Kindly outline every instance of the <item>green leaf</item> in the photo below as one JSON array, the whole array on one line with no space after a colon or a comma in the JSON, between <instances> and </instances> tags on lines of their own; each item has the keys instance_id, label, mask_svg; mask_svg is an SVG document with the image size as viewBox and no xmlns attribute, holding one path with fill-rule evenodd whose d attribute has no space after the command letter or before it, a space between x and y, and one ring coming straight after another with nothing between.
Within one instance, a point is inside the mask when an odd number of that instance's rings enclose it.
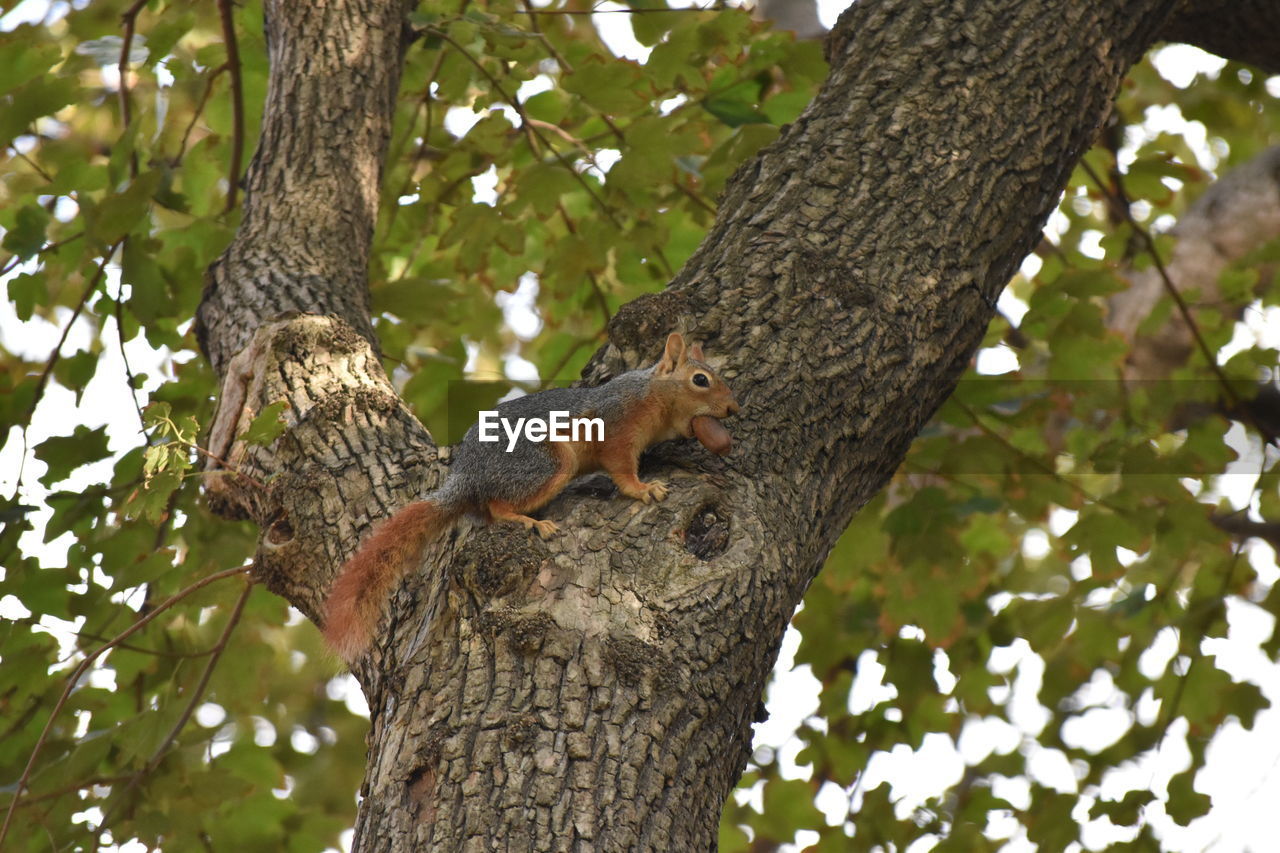
<instances>
[{"instance_id":1,"label":"green leaf","mask_svg":"<svg viewBox=\"0 0 1280 853\"><path fill-rule=\"evenodd\" d=\"M45 243L47 227L51 218L42 206L35 204L28 204L21 207L16 214L14 225L4 234L3 247L24 260L36 254Z\"/></svg>"},{"instance_id":2,"label":"green leaf","mask_svg":"<svg viewBox=\"0 0 1280 853\"><path fill-rule=\"evenodd\" d=\"M774 779L766 783L763 795L765 810L759 822L759 828L766 838L778 842L789 842L794 836L796 831L819 823L823 818L812 801L815 791L809 781Z\"/></svg>"},{"instance_id":3,"label":"green leaf","mask_svg":"<svg viewBox=\"0 0 1280 853\"><path fill-rule=\"evenodd\" d=\"M56 44L45 42L38 27L23 25L0 37L4 40L0 45L0 94L11 92L37 77L45 74L61 59L62 51Z\"/></svg>"},{"instance_id":4,"label":"green leaf","mask_svg":"<svg viewBox=\"0 0 1280 853\"><path fill-rule=\"evenodd\" d=\"M1227 713L1235 715L1245 729L1253 729L1258 712L1271 707L1271 703L1260 688L1252 683L1234 683L1226 692L1223 710Z\"/></svg>"},{"instance_id":5,"label":"green leaf","mask_svg":"<svg viewBox=\"0 0 1280 853\"><path fill-rule=\"evenodd\" d=\"M1058 597L1042 601L1029 601L1019 602L1015 611L1016 617L1020 627L1020 632L1035 651L1046 651L1054 648L1064 641L1075 615L1075 604L1070 598Z\"/></svg>"},{"instance_id":6,"label":"green leaf","mask_svg":"<svg viewBox=\"0 0 1280 853\"><path fill-rule=\"evenodd\" d=\"M108 455L106 429L102 427L92 429L79 424L68 436L57 436L46 439L35 449L36 458L45 463L49 468L39 481L48 487L64 480L79 467L104 458Z\"/></svg>"},{"instance_id":7,"label":"green leaf","mask_svg":"<svg viewBox=\"0 0 1280 853\"><path fill-rule=\"evenodd\" d=\"M811 93L805 90L785 92L774 95L765 102L761 111L769 122L776 125L782 125L795 121L812 100Z\"/></svg>"},{"instance_id":8,"label":"green leaf","mask_svg":"<svg viewBox=\"0 0 1280 853\"><path fill-rule=\"evenodd\" d=\"M591 106L611 115L626 115L639 110L645 106L649 86L633 64L616 61L608 61L594 56L581 63L572 73L561 78L561 84L565 91L578 95Z\"/></svg>"},{"instance_id":9,"label":"green leaf","mask_svg":"<svg viewBox=\"0 0 1280 853\"><path fill-rule=\"evenodd\" d=\"M1170 817L1179 825L1186 826L1196 818L1207 814L1212 804L1211 798L1207 795L1195 791L1194 786L1196 772L1193 768L1173 777L1168 786L1168 797L1166 809Z\"/></svg>"},{"instance_id":10,"label":"green leaf","mask_svg":"<svg viewBox=\"0 0 1280 853\"><path fill-rule=\"evenodd\" d=\"M69 356L65 356L58 361L54 371L54 376L62 386L74 391L76 404L80 403L84 392L96 372L100 362L100 358L98 354L86 351L79 351Z\"/></svg>"},{"instance_id":11,"label":"green leaf","mask_svg":"<svg viewBox=\"0 0 1280 853\"><path fill-rule=\"evenodd\" d=\"M156 246L140 239L132 239L126 243L122 254L121 281L130 285L132 289L128 302L129 310L144 324L155 323L159 318L172 315L173 307L170 292L163 270L154 260Z\"/></svg>"},{"instance_id":12,"label":"green leaf","mask_svg":"<svg viewBox=\"0 0 1280 853\"><path fill-rule=\"evenodd\" d=\"M708 98L701 103L703 107L722 122L730 127L739 127L746 124L759 123L769 123L769 117L758 109L752 101L735 94L726 93Z\"/></svg>"},{"instance_id":13,"label":"green leaf","mask_svg":"<svg viewBox=\"0 0 1280 853\"><path fill-rule=\"evenodd\" d=\"M289 422L281 416L289 407L288 400L280 400L263 407L250 424L236 439L252 445L269 446L282 434L289 428Z\"/></svg>"},{"instance_id":14,"label":"green leaf","mask_svg":"<svg viewBox=\"0 0 1280 853\"><path fill-rule=\"evenodd\" d=\"M23 273L9 279L6 284L8 298L13 302L15 311L19 320L25 322L30 319L36 306L46 304L48 297L48 291L45 275L38 272L33 274Z\"/></svg>"},{"instance_id":15,"label":"green leaf","mask_svg":"<svg viewBox=\"0 0 1280 853\"><path fill-rule=\"evenodd\" d=\"M1134 790L1126 793L1121 800L1116 801L1096 800L1090 811L1090 818L1106 816L1119 826L1131 826L1138 823L1144 807L1155 799L1154 793L1147 790Z\"/></svg>"},{"instance_id":16,"label":"green leaf","mask_svg":"<svg viewBox=\"0 0 1280 853\"><path fill-rule=\"evenodd\" d=\"M1042 850L1066 850L1076 842L1079 829L1078 825L1071 815L1077 798L1039 788L1035 793L1027 822L1029 826L1028 831L1028 838Z\"/></svg>"},{"instance_id":17,"label":"green leaf","mask_svg":"<svg viewBox=\"0 0 1280 853\"><path fill-rule=\"evenodd\" d=\"M162 173L158 170L150 170L132 181L121 191L110 195L95 206L85 206L86 230L92 239L103 245L113 244L133 230L148 212L153 194L161 183Z\"/></svg>"},{"instance_id":18,"label":"green leaf","mask_svg":"<svg viewBox=\"0 0 1280 853\"><path fill-rule=\"evenodd\" d=\"M724 853L738 853L749 849L749 839L745 832L738 826L722 821L719 826L718 841L718 849Z\"/></svg>"},{"instance_id":19,"label":"green leaf","mask_svg":"<svg viewBox=\"0 0 1280 853\"><path fill-rule=\"evenodd\" d=\"M16 137L31 132L33 123L39 118L56 113L79 98L81 91L76 80L62 77L36 77L9 94L0 112L0 147L8 147Z\"/></svg>"},{"instance_id":20,"label":"green leaf","mask_svg":"<svg viewBox=\"0 0 1280 853\"><path fill-rule=\"evenodd\" d=\"M147 479L144 487L132 493L124 506L130 519L141 519L150 523L158 523L166 514L170 498L182 485L181 474L171 470L165 470L157 473Z\"/></svg>"},{"instance_id":21,"label":"green leaf","mask_svg":"<svg viewBox=\"0 0 1280 853\"><path fill-rule=\"evenodd\" d=\"M228 771L235 776L261 789L266 789L282 787L284 782L284 773L280 765L269 752L255 746L252 741L241 741L216 760L216 765Z\"/></svg>"},{"instance_id":22,"label":"green leaf","mask_svg":"<svg viewBox=\"0 0 1280 853\"><path fill-rule=\"evenodd\" d=\"M687 27L671 33L669 37L654 47L646 61L645 68L656 84L664 88L674 88L678 86L686 90L698 91L705 88L701 67L702 57L697 47L697 34Z\"/></svg>"},{"instance_id":23,"label":"green leaf","mask_svg":"<svg viewBox=\"0 0 1280 853\"><path fill-rule=\"evenodd\" d=\"M570 173L560 165L536 164L522 172L516 184L515 193L519 205L530 204L540 218L546 218L556 213L563 197L577 190L579 185Z\"/></svg>"}]
</instances>

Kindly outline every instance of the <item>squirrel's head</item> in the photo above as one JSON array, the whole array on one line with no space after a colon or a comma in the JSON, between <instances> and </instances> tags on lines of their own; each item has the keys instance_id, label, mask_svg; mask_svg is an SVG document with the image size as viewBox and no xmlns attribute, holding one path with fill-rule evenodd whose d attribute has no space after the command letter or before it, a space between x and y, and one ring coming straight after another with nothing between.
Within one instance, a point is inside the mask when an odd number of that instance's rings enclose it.
<instances>
[{"instance_id":1,"label":"squirrel's head","mask_svg":"<svg viewBox=\"0 0 1280 853\"><path fill-rule=\"evenodd\" d=\"M668 337L663 355L654 368L654 380L660 380L670 405L671 425L686 437L693 437L692 419L703 415L721 419L738 412L740 407L727 385L706 362L700 345L687 346L683 337L678 333L672 333Z\"/></svg>"}]
</instances>

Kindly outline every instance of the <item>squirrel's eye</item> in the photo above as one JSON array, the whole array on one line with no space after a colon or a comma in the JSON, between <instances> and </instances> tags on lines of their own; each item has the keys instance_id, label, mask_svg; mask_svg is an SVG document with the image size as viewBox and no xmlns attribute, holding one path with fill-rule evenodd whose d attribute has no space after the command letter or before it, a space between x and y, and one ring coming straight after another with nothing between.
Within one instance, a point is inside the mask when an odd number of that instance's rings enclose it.
<instances>
[{"instance_id":1,"label":"squirrel's eye","mask_svg":"<svg viewBox=\"0 0 1280 853\"><path fill-rule=\"evenodd\" d=\"M699 387L706 388L710 386L710 381L707 375L702 373L695 373L692 378L692 383Z\"/></svg>"}]
</instances>

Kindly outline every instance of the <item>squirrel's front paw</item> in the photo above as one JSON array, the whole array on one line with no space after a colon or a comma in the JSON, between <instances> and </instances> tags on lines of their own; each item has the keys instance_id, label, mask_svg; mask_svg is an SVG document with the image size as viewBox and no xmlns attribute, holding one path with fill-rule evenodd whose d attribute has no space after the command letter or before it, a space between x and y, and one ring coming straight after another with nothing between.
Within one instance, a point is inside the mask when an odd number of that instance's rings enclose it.
<instances>
[{"instance_id":1,"label":"squirrel's front paw","mask_svg":"<svg viewBox=\"0 0 1280 853\"><path fill-rule=\"evenodd\" d=\"M669 495L669 488L664 482L658 481L654 481L643 485L645 489L639 499L646 503L652 501L656 502L664 500Z\"/></svg>"}]
</instances>

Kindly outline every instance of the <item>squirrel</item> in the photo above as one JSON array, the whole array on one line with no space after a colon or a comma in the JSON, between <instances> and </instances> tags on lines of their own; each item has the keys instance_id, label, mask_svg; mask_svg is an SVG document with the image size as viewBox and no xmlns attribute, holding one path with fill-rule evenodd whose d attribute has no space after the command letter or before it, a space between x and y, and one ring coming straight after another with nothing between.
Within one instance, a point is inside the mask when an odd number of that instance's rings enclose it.
<instances>
[{"instance_id":1,"label":"squirrel","mask_svg":"<svg viewBox=\"0 0 1280 853\"><path fill-rule=\"evenodd\" d=\"M392 587L412 570L424 545L453 525L464 514L476 515L485 522L516 521L545 539L559 531L556 523L527 516L555 498L575 477L604 469L622 494L645 503L664 500L669 488L662 481L642 482L638 476L638 459L644 449L668 439L697 437L708 450L722 455L728 452L732 439L718 420L738 412L740 407L727 386L706 362L700 345L687 346L679 333L670 334L660 361L650 367L626 372L597 387L549 389L501 403L496 411L508 422L517 418L547 418L551 411L568 411L572 418L597 418L604 422L601 440L537 442L520 435L497 441L481 441L479 425L473 425L456 448L447 479L437 491L400 509L379 525L341 569L329 592L323 631L328 644L349 663L365 652Z\"/></svg>"}]
</instances>

